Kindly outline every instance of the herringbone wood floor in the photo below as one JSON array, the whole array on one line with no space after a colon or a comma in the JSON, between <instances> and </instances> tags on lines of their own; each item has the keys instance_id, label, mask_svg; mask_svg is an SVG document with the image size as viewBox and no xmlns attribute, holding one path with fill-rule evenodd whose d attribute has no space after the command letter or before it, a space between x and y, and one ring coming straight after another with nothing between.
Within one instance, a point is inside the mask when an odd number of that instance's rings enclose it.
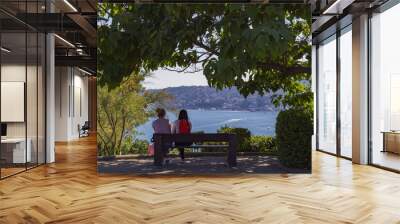
<instances>
[{"instance_id":1,"label":"herringbone wood floor","mask_svg":"<svg viewBox=\"0 0 400 224\"><path fill-rule=\"evenodd\" d=\"M367 166L352 165L349 161L316 152L313 155L313 175L268 175L215 177L144 177L122 176L99 176L96 171L96 146L94 138L87 138L81 141L57 145L57 163L40 167L10 178L0 181L0 223L172 223L349 223L400 223L400 175Z\"/></svg>"}]
</instances>

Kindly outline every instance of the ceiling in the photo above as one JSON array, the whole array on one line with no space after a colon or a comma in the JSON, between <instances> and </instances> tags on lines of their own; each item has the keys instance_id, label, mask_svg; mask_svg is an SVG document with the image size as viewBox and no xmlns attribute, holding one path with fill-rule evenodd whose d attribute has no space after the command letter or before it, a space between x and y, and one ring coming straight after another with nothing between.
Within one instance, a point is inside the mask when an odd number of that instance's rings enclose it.
<instances>
[{"instance_id":1,"label":"ceiling","mask_svg":"<svg viewBox=\"0 0 400 224\"><path fill-rule=\"evenodd\" d=\"M280 4L286 3L294 4L302 4L307 3L311 0L200 0L202 1L196 0L99 0L99 3L103 2L122 3L259 3Z\"/></svg>"},{"instance_id":2,"label":"ceiling","mask_svg":"<svg viewBox=\"0 0 400 224\"><path fill-rule=\"evenodd\" d=\"M375 9L389 1L387 0L323 0L312 0L311 5L313 17L312 22L312 26L313 42L317 43L320 39L330 35L335 32L336 32L336 28L341 28L341 26L350 23L353 17L356 17L361 14Z\"/></svg>"},{"instance_id":3,"label":"ceiling","mask_svg":"<svg viewBox=\"0 0 400 224\"><path fill-rule=\"evenodd\" d=\"M0 0L0 24L2 32L2 45L13 50L8 54L8 58L17 58L22 55L26 55L25 48L25 31L39 33L49 32L56 34L55 41L56 66L78 66L91 72L96 73L97 45L97 14L96 10L97 4L97 0L36 0L32 1L20 0ZM29 43L29 37L28 40L27 50L29 59L31 52L34 56L37 47Z\"/></svg>"}]
</instances>

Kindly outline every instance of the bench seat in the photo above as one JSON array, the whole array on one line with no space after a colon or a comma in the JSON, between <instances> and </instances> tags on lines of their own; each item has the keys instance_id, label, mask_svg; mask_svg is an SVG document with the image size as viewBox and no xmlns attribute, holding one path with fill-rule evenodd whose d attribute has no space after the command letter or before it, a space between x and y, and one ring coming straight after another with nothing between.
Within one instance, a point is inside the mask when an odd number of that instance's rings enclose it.
<instances>
[{"instance_id":1,"label":"bench seat","mask_svg":"<svg viewBox=\"0 0 400 224\"><path fill-rule=\"evenodd\" d=\"M230 146L228 145L199 145L193 144L195 145L191 145L183 148L227 148Z\"/></svg>"},{"instance_id":2,"label":"bench seat","mask_svg":"<svg viewBox=\"0 0 400 224\"><path fill-rule=\"evenodd\" d=\"M208 133L204 134L194 133L192 134L153 134L154 144L154 165L158 166L162 166L164 161L165 146L170 144L172 142L226 142L229 144L225 145L215 145L193 144L182 148L227 148L227 163L229 167L236 167L237 163L236 158L237 144L238 146L236 134L220 133Z\"/></svg>"}]
</instances>

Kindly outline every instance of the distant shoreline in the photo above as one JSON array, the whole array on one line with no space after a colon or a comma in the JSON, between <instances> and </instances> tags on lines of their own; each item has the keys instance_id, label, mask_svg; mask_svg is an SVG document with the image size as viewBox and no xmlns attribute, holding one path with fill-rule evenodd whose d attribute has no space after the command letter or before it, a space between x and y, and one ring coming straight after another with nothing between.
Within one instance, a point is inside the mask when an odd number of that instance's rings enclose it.
<instances>
[{"instance_id":1,"label":"distant shoreline","mask_svg":"<svg viewBox=\"0 0 400 224\"><path fill-rule=\"evenodd\" d=\"M234 112L279 112L279 110L238 110L222 109L215 109L203 108L193 109L187 108L183 108L181 109L185 109L189 111L217 111Z\"/></svg>"},{"instance_id":2,"label":"distant shoreline","mask_svg":"<svg viewBox=\"0 0 400 224\"><path fill-rule=\"evenodd\" d=\"M185 86L183 87L173 87L157 90L146 90L149 91L162 91L171 96L170 105L174 108L182 108L196 110L226 110L248 112L261 112L266 111L275 112L280 110L280 107L276 108L272 101L272 95L268 93L261 95L257 93L252 94L245 97L235 88L226 88L219 90L211 87L201 86Z\"/></svg>"}]
</instances>

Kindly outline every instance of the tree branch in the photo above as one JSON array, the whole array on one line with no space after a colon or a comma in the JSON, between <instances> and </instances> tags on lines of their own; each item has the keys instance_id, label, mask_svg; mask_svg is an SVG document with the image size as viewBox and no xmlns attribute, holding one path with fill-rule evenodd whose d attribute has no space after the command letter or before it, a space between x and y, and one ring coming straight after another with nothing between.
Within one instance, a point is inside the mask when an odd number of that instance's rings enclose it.
<instances>
[{"instance_id":1,"label":"tree branch","mask_svg":"<svg viewBox=\"0 0 400 224\"><path fill-rule=\"evenodd\" d=\"M278 63L271 63L266 62L268 63L258 63L257 66L264 69L271 70L277 70L281 72L283 74L287 76L290 76L304 73L307 74L311 74L311 67L307 67L299 65L286 66Z\"/></svg>"},{"instance_id":2,"label":"tree branch","mask_svg":"<svg viewBox=\"0 0 400 224\"><path fill-rule=\"evenodd\" d=\"M102 135L99 133L98 134L98 135L103 144L104 148L104 155L109 155L111 154L108 148L107 143L104 139Z\"/></svg>"},{"instance_id":3,"label":"tree branch","mask_svg":"<svg viewBox=\"0 0 400 224\"><path fill-rule=\"evenodd\" d=\"M219 52L203 43L202 42L197 40L197 41L194 42L194 44L213 54L217 56L219 55Z\"/></svg>"},{"instance_id":4,"label":"tree branch","mask_svg":"<svg viewBox=\"0 0 400 224\"><path fill-rule=\"evenodd\" d=\"M126 116L123 115L122 118L122 127L119 140L118 143L118 148L120 148L120 155L122 155L122 148L121 146L124 135L126 123Z\"/></svg>"},{"instance_id":5,"label":"tree branch","mask_svg":"<svg viewBox=\"0 0 400 224\"><path fill-rule=\"evenodd\" d=\"M101 118L99 118L98 121L99 121L98 123L100 128L99 133L99 137L100 135L101 139L103 139L103 143L105 146L108 153L110 154L109 148L107 142L105 140L105 138L104 140L101 134L102 132L106 134L103 136L107 138L110 143L111 141L109 137L108 137L104 128L101 121Z\"/></svg>"},{"instance_id":6,"label":"tree branch","mask_svg":"<svg viewBox=\"0 0 400 224\"><path fill-rule=\"evenodd\" d=\"M187 69L189 69L191 65L188 66L182 69L173 69L165 67L163 68L169 71L179 72L180 74L180 72L191 73L195 73L203 70L201 69L196 69L193 71L187 71Z\"/></svg>"}]
</instances>

